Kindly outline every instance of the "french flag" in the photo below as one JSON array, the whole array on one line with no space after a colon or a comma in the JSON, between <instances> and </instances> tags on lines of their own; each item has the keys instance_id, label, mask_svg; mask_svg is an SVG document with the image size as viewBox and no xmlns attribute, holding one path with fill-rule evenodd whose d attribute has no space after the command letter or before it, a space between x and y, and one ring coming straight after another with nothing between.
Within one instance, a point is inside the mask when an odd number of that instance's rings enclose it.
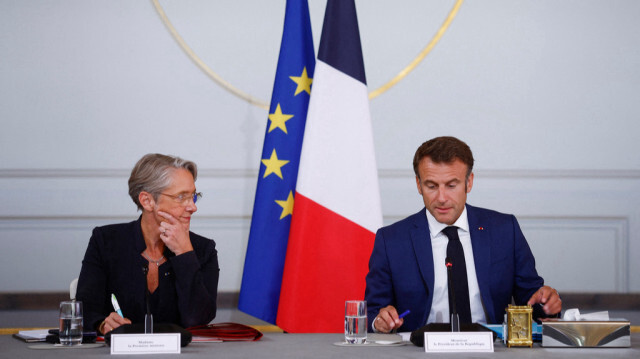
<instances>
[{"instance_id":1,"label":"french flag","mask_svg":"<svg viewBox=\"0 0 640 359\"><path fill-rule=\"evenodd\" d=\"M367 265L374 243L375 232L382 224L380 197L366 81L354 0L329 0L327 4L304 134L292 217L277 315L277 325L287 332L344 332L344 300L361 300L364 296Z\"/></svg>"}]
</instances>

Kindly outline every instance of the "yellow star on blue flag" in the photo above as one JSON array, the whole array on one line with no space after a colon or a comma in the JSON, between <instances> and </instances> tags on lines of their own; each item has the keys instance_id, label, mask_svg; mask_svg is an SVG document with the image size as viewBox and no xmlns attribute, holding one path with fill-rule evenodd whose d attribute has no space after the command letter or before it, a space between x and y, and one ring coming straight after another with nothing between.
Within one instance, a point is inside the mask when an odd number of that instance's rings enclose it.
<instances>
[{"instance_id":1,"label":"yellow star on blue flag","mask_svg":"<svg viewBox=\"0 0 640 359\"><path fill-rule=\"evenodd\" d=\"M306 68L304 68L302 74L299 76L290 76L290 79L294 81L297 85L294 95L294 96L304 91L305 92L310 95L311 90L311 86L313 79L309 77L307 73Z\"/></svg>"}]
</instances>

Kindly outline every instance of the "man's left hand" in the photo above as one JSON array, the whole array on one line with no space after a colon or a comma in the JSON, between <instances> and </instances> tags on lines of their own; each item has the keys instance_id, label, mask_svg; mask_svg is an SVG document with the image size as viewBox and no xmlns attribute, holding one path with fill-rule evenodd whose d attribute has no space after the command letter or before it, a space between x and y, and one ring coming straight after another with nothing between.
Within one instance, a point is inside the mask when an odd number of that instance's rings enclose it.
<instances>
[{"instance_id":1,"label":"man's left hand","mask_svg":"<svg viewBox=\"0 0 640 359\"><path fill-rule=\"evenodd\" d=\"M558 293L554 288L547 286L543 286L537 291L532 295L527 304L530 305L540 303L546 315L553 315L559 313L562 309L562 301Z\"/></svg>"}]
</instances>

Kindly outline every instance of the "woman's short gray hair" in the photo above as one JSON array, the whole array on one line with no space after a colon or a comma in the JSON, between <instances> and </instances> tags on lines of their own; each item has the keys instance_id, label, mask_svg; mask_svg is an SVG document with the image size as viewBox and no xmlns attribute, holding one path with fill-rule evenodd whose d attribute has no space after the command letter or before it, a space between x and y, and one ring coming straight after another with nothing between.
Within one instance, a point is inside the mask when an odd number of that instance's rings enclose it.
<instances>
[{"instance_id":1,"label":"woman's short gray hair","mask_svg":"<svg viewBox=\"0 0 640 359\"><path fill-rule=\"evenodd\" d=\"M132 170L128 183L129 187L129 195L137 206L140 211L143 207L139 201L139 194L143 191L150 193L156 201L160 193L171 184L171 175L177 169L186 169L192 174L195 182L197 175L197 167L194 162L185 160L177 157L160 154L148 154L142 157L136 164Z\"/></svg>"}]
</instances>

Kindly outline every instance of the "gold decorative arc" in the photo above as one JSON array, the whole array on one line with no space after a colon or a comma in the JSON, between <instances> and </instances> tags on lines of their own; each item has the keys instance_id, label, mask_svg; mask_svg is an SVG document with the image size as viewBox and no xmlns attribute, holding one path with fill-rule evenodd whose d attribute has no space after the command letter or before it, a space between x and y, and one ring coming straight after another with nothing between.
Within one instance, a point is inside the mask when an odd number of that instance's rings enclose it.
<instances>
[{"instance_id":1,"label":"gold decorative arc","mask_svg":"<svg viewBox=\"0 0 640 359\"><path fill-rule=\"evenodd\" d=\"M268 110L268 104L265 102L250 95L234 86L223 78L200 59L197 55L187 44L169 20L158 0L152 0L153 5L164 24L167 28L174 39L191 60L209 77L215 82L229 92L255 106ZM381 95L402 80L422 62L440 40L457 14L464 0L456 0L456 1L446 18L436 33L429 42L413 60L403 69L390 80L378 88L369 93L369 99L373 99Z\"/></svg>"}]
</instances>

